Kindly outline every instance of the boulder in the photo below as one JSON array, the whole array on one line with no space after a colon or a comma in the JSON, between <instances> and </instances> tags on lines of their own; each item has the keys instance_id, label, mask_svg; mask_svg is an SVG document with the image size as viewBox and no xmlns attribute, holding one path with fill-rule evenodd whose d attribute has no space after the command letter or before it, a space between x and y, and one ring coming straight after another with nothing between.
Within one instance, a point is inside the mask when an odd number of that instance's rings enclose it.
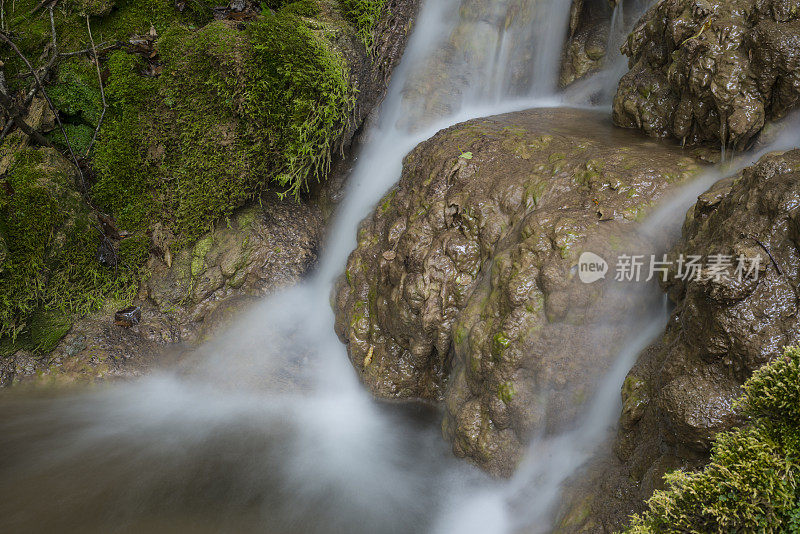
<instances>
[{"instance_id":1,"label":"boulder","mask_svg":"<svg viewBox=\"0 0 800 534\"><path fill-rule=\"evenodd\" d=\"M589 396L595 378L608 364L614 343L605 352L597 336L613 336L614 328L598 332L597 323L610 324L627 306L602 299L604 284L584 285L576 275L578 258L586 250L610 257L627 232L665 190L695 172L698 165L674 147L647 141L606 125L600 113L562 109L540 109L475 120L446 129L416 148L406 159L402 178L358 229L358 243L335 290L336 328L364 382L376 396L388 398L417 398L443 402L446 408L443 429L457 455L468 457L495 474L510 475L532 431L554 431L573 419Z\"/></svg>"},{"instance_id":2,"label":"boulder","mask_svg":"<svg viewBox=\"0 0 800 534\"><path fill-rule=\"evenodd\" d=\"M342 4L320 6L317 2L286 2L278 16L254 8L255 2L232 2L225 18L199 27L177 22L196 15L206 23L212 14L208 5L168 1L154 21L133 20L140 14L133 5L75 0L69 6L101 17L117 39L130 39L131 47L102 57L109 110L89 164L93 167L89 190L79 195L75 170L53 150L37 150L59 165L58 183L47 214L77 213L76 222L54 229L49 250L35 251L65 272L35 268L14 257L17 274L31 274L11 289L20 289L0 309L0 385L24 382L47 382L52 374L77 380L136 375L163 358L161 354L176 342L191 348L234 319L238 311L258 297L299 281L314 265L326 222L351 163L352 147L363 124L382 99L392 73L400 59L416 15L417 0L388 0L377 18L352 18ZM260 37L250 32L264 32L275 48L273 29L264 20L278 24L293 38L293 30L314 36L308 46L342 73L350 108L331 148L332 162L319 177L329 179L296 199L280 199L263 168L271 169L278 159L255 149L246 136L254 129L264 134L252 120L258 110L242 101L262 73L247 61ZM94 64L63 63L53 86L54 102L72 122L86 119L99 94L93 94ZM12 132L0 152L0 175L31 151L22 132ZM4 214L26 197L6 191L21 179L43 187L44 179L12 172L10 182L0 179L0 208ZM53 117L43 99L34 99L27 122L44 131L52 129ZM0 289L9 277L8 245L16 238L0 220ZM295 94L282 86L270 95L309 111L308 94ZM320 59L282 49L282 60L306 69ZM56 247L78 240L81 262L63 260ZM115 312L127 307L136 309L135 317L122 317L115 326ZM73 15L56 10L56 25L60 24ZM232 90L236 98L221 98L218 91ZM208 127L193 123L199 115ZM271 142L287 136L267 135ZM70 68L82 76L66 76ZM35 283L41 292L25 288Z\"/></svg>"},{"instance_id":3,"label":"boulder","mask_svg":"<svg viewBox=\"0 0 800 534\"><path fill-rule=\"evenodd\" d=\"M570 13L569 33L563 55L559 83L563 88L569 85L601 67L608 51L611 17L613 9L606 0L573 0Z\"/></svg>"},{"instance_id":4,"label":"boulder","mask_svg":"<svg viewBox=\"0 0 800 534\"><path fill-rule=\"evenodd\" d=\"M713 142L741 150L750 145L768 121L782 118L797 105L800 94L800 15L796 2L783 0L666 0L657 3L645 14L622 49L630 58L630 71L621 80L614 104L614 121L620 126L640 129L655 137L672 137L687 143Z\"/></svg>"}]
</instances>

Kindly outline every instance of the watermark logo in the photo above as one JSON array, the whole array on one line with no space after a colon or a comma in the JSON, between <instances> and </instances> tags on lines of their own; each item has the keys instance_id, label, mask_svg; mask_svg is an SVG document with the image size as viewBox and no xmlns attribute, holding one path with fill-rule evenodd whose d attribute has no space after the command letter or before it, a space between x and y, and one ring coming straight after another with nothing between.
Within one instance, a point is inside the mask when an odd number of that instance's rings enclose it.
<instances>
[{"instance_id":1,"label":"watermark logo","mask_svg":"<svg viewBox=\"0 0 800 534\"><path fill-rule=\"evenodd\" d=\"M648 257L644 255L623 255L618 256L615 268L614 280L618 282L631 282L650 281L657 277L666 282L669 276L686 281L702 281L707 280L718 282L735 280L741 282L745 279L757 280L764 260L760 255L752 257L712 254L705 257L698 255L681 255L673 259L664 254L660 259L653 255ZM579 278L583 283L590 284L605 278L610 266L603 258L593 252L583 252L579 258L578 269Z\"/></svg>"},{"instance_id":2,"label":"watermark logo","mask_svg":"<svg viewBox=\"0 0 800 534\"><path fill-rule=\"evenodd\" d=\"M578 273L580 281L586 284L590 284L602 279L604 279L609 269L609 265L603 258L596 254L591 252L585 252L580 255L578 266Z\"/></svg>"}]
</instances>

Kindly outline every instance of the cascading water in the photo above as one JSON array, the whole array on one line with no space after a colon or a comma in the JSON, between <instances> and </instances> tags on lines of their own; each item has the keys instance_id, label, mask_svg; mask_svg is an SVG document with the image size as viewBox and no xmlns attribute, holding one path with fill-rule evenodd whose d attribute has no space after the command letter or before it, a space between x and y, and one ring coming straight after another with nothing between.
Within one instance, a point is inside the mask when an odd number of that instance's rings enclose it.
<instances>
[{"instance_id":1,"label":"cascading water","mask_svg":"<svg viewBox=\"0 0 800 534\"><path fill-rule=\"evenodd\" d=\"M188 372L163 372L141 380L67 398L6 399L0 433L0 517L8 532L194 532L343 533L374 532L502 533L533 524L545 531L562 482L590 455L616 417L619 385L635 356L664 327L663 309L653 305L653 314L631 322L643 328L628 344L597 394L592 410L571 431L534 440L527 458L512 481L496 482L451 456L425 408L378 405L361 387L333 330L333 318L328 301L331 285L355 244L356 226L400 175L404 155L439 128L474 117L564 102L553 95L570 3L563 0L497 1L479 17L453 0L428 1L382 108L381 118L359 158L315 275L307 282L264 300L224 335L202 348ZM696 193L693 189L676 200L683 207ZM678 220L682 212L672 206L669 219ZM433 77L444 56L447 68Z\"/></svg>"},{"instance_id":2,"label":"cascading water","mask_svg":"<svg viewBox=\"0 0 800 534\"><path fill-rule=\"evenodd\" d=\"M555 96L561 57L561 48L567 29L571 2L547 0L503 0L488 2L445 0L438 7L449 15L438 26L439 44L415 61L402 85L403 95L401 125L404 129L415 130L437 124L452 124L458 119L473 116L478 109L496 112L498 106L505 109L520 109L511 102L532 98L547 99Z\"/></svg>"}]
</instances>

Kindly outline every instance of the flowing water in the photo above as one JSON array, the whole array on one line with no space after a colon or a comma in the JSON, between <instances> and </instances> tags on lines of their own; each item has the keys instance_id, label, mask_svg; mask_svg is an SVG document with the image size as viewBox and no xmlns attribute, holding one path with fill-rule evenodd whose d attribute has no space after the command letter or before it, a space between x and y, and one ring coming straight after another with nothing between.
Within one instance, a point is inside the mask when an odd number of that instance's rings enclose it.
<instances>
[{"instance_id":1,"label":"flowing water","mask_svg":"<svg viewBox=\"0 0 800 534\"><path fill-rule=\"evenodd\" d=\"M555 81L570 3L565 0L497 1L492 16L473 17L454 0L427 1L367 145L362 149L315 274L306 282L268 298L245 315L229 332L200 349L189 371L160 372L134 382L64 396L51 394L32 398L4 394L0 424L0 532L92 532L439 533L511 533L523 527L546 532L563 483L606 436L619 412L619 386L637 354L662 330L665 320L662 299L645 290L650 314L629 319L639 333L619 345L624 347L582 420L562 435L536 437L518 473L509 481L493 481L467 463L453 458L439 432L440 415L433 407L377 403L363 390L335 333L329 299L332 284L355 245L356 226L400 175L404 155L440 128L470 118L533 107L582 103L577 93L555 96ZM682 219L683 210L714 176L710 175L677 195L667 210L656 211L651 229ZM444 75L419 84L439 56L458 56ZM415 120L408 118L410 109L427 110ZM434 108L426 95L445 95Z\"/></svg>"}]
</instances>

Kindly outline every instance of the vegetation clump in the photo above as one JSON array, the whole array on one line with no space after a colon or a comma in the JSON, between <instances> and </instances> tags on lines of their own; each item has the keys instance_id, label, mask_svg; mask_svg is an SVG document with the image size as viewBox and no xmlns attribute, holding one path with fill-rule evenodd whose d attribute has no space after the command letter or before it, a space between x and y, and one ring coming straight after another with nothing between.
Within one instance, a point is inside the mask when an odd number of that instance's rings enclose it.
<instances>
[{"instance_id":1,"label":"vegetation clump","mask_svg":"<svg viewBox=\"0 0 800 534\"><path fill-rule=\"evenodd\" d=\"M357 34L368 50L372 50L374 42L374 29L381 16L387 0L340 0L345 16L356 28Z\"/></svg>"},{"instance_id":2,"label":"vegetation clump","mask_svg":"<svg viewBox=\"0 0 800 534\"><path fill-rule=\"evenodd\" d=\"M745 384L740 406L751 419L750 426L719 435L713 448L709 465L701 471L692 473L677 471L666 476L668 489L656 492L648 502L648 511L633 518L628 534L665 533L760 532L770 533L800 532L800 348L788 348L783 356L757 371Z\"/></svg>"},{"instance_id":3,"label":"vegetation clump","mask_svg":"<svg viewBox=\"0 0 800 534\"><path fill-rule=\"evenodd\" d=\"M53 7L56 51L47 8L37 10L38 0L20 0L4 7L8 34L37 68L53 54L63 53L51 66L45 82L75 155L85 160L86 186L75 187L73 170L46 171L37 161L44 149L10 150L14 164L6 170L8 186L0 191L0 338L19 340L29 335L40 317L71 317L95 310L107 299L129 300L133 298L149 254L151 230L158 221L167 231L172 249L190 245L218 221L271 187L297 199L313 180L324 179L356 104L348 64L336 45L342 28L329 21L330 13L322 14L318 0L269 1L248 15L247 23L230 20L213 21L213 2L188 0L179 11L172 2L153 0L72 0ZM98 229L96 209L110 216L126 238L116 244L119 265L110 269L99 264L96 253L103 237ZM3 66L10 93L27 94L31 81L23 60L9 52ZM58 128L45 137L66 154L67 143ZM100 79L88 36L88 22L100 57ZM108 105L104 113L101 85Z\"/></svg>"},{"instance_id":4,"label":"vegetation clump","mask_svg":"<svg viewBox=\"0 0 800 534\"><path fill-rule=\"evenodd\" d=\"M175 25L164 33L157 46L164 65L160 78L142 78L137 59L120 51L109 59L111 111L98 144L96 163L101 178L92 193L132 230L144 229L157 212L183 240L193 240L209 229L213 222L228 215L274 181L288 194L297 197L307 186L309 179L321 179L328 172L334 148L347 124L354 103L346 61L325 42L324 31L315 30L291 13L265 14L242 31L234 25L220 20L195 31ZM159 113L152 113L153 102L161 102Z\"/></svg>"},{"instance_id":5,"label":"vegetation clump","mask_svg":"<svg viewBox=\"0 0 800 534\"><path fill-rule=\"evenodd\" d=\"M129 253L125 244L121 249L128 261L118 264L117 271L101 266L96 257L101 238L95 220L75 190L73 181L75 175L71 167L51 149L29 149L17 151L0 189L0 233L5 243L5 253L0 260L0 337L15 339L23 333L37 332L34 349L53 340L43 325L54 325L64 333L65 315L87 313L108 297L124 299L131 297L141 258Z\"/></svg>"}]
</instances>

